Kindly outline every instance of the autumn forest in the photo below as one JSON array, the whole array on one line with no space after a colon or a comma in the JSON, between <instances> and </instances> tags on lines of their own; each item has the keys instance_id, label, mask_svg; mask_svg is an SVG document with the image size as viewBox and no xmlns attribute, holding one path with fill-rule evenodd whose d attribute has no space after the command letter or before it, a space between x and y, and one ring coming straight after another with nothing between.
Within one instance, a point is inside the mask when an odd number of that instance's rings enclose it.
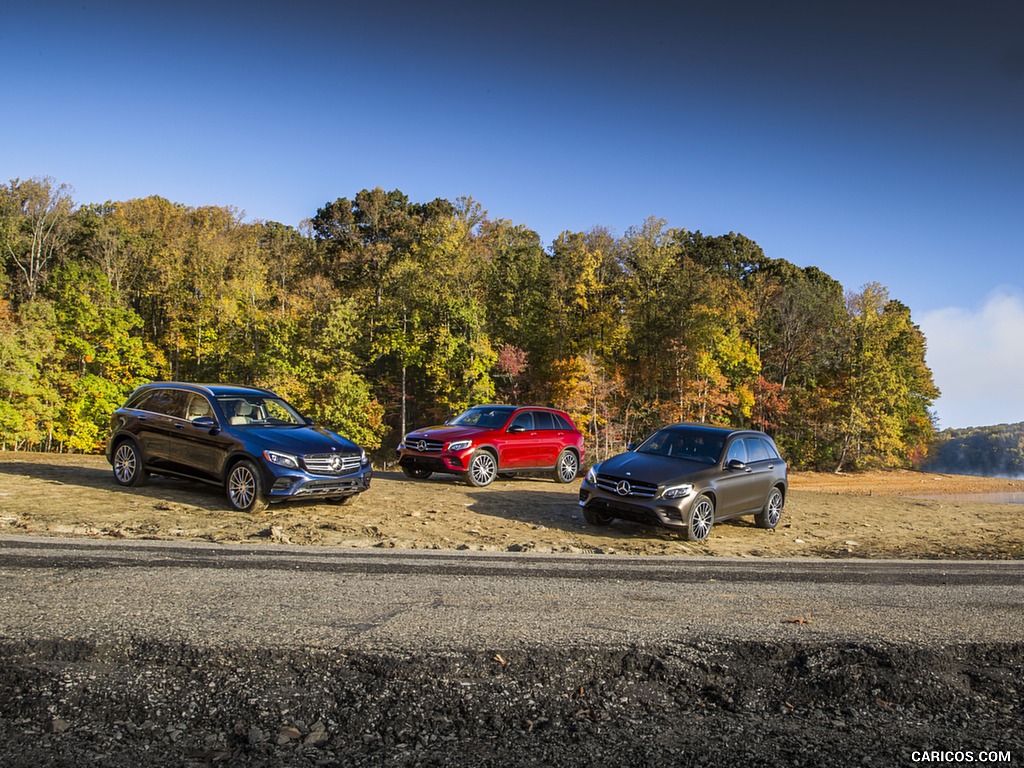
<instances>
[{"instance_id":1,"label":"autumn forest","mask_svg":"<svg viewBox=\"0 0 1024 768\"><path fill-rule=\"evenodd\" d=\"M233 207L189 207L156 197L98 204L77 203L69 187L47 177L12 181L0 187L0 438L4 450L102 451L110 414L140 382L161 379L252 384L272 388L317 422L354 439L382 460L390 460L404 431L445 419L472 404L491 401L553 405L569 412L586 435L589 460L602 459L664 423L686 420L759 428L772 435L792 466L835 470L920 464L936 434L930 408L938 393L925 360L925 340L907 308L876 283L849 290L820 270L767 256L756 243L740 234L706 235L650 218L619 236L602 229L563 233L547 247L527 225L493 218L472 198L412 202L401 191L367 190L326 203L297 228L273 222L249 222Z\"/></svg>"}]
</instances>

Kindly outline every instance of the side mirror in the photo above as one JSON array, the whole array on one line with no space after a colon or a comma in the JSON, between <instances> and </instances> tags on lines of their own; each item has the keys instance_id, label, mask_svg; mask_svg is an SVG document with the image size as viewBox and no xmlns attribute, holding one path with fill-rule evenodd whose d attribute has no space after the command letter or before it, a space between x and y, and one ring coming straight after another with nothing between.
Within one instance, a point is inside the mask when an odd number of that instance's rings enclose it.
<instances>
[{"instance_id":1,"label":"side mirror","mask_svg":"<svg viewBox=\"0 0 1024 768\"><path fill-rule=\"evenodd\" d=\"M522 433L526 431L525 427L518 425L509 427L508 432L511 433Z\"/></svg>"},{"instance_id":2,"label":"side mirror","mask_svg":"<svg viewBox=\"0 0 1024 768\"><path fill-rule=\"evenodd\" d=\"M210 416L203 416L192 420L192 424L197 428L204 429L202 428L209 429L214 428L216 424L215 420Z\"/></svg>"},{"instance_id":3,"label":"side mirror","mask_svg":"<svg viewBox=\"0 0 1024 768\"><path fill-rule=\"evenodd\" d=\"M743 462L738 459L730 459L726 464L725 468L729 470L747 470L747 465Z\"/></svg>"},{"instance_id":4,"label":"side mirror","mask_svg":"<svg viewBox=\"0 0 1024 768\"><path fill-rule=\"evenodd\" d=\"M631 442L626 445L626 450L629 451L633 451L636 447L636 443L632 442Z\"/></svg>"}]
</instances>

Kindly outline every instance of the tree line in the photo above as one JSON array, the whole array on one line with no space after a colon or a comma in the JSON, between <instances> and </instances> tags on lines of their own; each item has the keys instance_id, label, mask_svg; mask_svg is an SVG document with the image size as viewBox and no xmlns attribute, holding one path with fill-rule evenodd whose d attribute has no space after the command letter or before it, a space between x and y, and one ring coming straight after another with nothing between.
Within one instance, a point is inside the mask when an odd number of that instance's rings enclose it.
<instances>
[{"instance_id":1,"label":"tree line","mask_svg":"<svg viewBox=\"0 0 1024 768\"><path fill-rule=\"evenodd\" d=\"M934 448L921 468L936 472L1022 479L1024 475L1024 423L942 430L938 435Z\"/></svg>"},{"instance_id":2,"label":"tree line","mask_svg":"<svg viewBox=\"0 0 1024 768\"><path fill-rule=\"evenodd\" d=\"M528 226L493 218L472 198L414 203L402 192L373 189L328 202L297 228L267 221L246 222L238 209L218 206L189 207L158 197L77 205L67 184L35 177L0 186L0 442L4 449L100 451L110 414L136 385L152 379L229 382L270 387L314 418L389 460L404 431L442 420L480 401L550 404L568 411L586 435L589 457L604 458L664 423L687 420L763 429L772 435L793 466L830 469L905 466L921 461L935 433L930 407L938 393L925 360L925 339L907 308L876 283L848 292L825 272L766 256L756 243L740 234L703 235L652 217L618 237L603 228L561 234L547 248Z\"/></svg>"}]
</instances>

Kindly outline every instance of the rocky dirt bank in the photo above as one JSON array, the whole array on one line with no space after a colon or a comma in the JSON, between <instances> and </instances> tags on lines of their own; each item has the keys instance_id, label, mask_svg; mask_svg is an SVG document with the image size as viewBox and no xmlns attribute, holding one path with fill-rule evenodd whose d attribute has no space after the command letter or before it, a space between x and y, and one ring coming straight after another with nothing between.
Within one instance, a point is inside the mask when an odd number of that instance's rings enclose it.
<instances>
[{"instance_id":1,"label":"rocky dirt bank","mask_svg":"<svg viewBox=\"0 0 1024 768\"><path fill-rule=\"evenodd\" d=\"M355 650L301 652L246 648L205 651L125 640L101 647L72 642L4 644L0 681L0 764L11 766L63 765L70 768L227 765L274 766L669 766L794 766L911 765L914 751L982 751L1018 765L1024 750L1020 703L1024 698L1024 645L969 645L941 648L898 645L699 642L668 647L536 649L499 654L487 651L421 655L359 652Z\"/></svg>"}]
</instances>

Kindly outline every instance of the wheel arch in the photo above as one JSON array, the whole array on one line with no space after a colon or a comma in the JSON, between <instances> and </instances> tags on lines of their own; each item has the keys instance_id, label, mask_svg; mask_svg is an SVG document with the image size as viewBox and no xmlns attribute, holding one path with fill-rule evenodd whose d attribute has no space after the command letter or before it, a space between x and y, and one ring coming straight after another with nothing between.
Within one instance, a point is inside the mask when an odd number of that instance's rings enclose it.
<instances>
[{"instance_id":1,"label":"wheel arch","mask_svg":"<svg viewBox=\"0 0 1024 768\"><path fill-rule=\"evenodd\" d=\"M109 448L108 453L112 456L120 445L129 440L133 442L138 446L139 442L135 436L128 432L119 432L112 435L109 440Z\"/></svg>"},{"instance_id":2,"label":"wheel arch","mask_svg":"<svg viewBox=\"0 0 1024 768\"><path fill-rule=\"evenodd\" d=\"M244 460L248 460L254 463L263 475L265 480L267 479L267 471L262 462L259 458L246 451L239 450L228 455L224 460L221 471L221 483L226 484L228 478L233 468L240 462Z\"/></svg>"},{"instance_id":3,"label":"wheel arch","mask_svg":"<svg viewBox=\"0 0 1024 768\"><path fill-rule=\"evenodd\" d=\"M718 501L716 488L710 486L699 490L694 495L694 500L701 495L707 496L710 499L713 506L716 517L718 512Z\"/></svg>"},{"instance_id":4,"label":"wheel arch","mask_svg":"<svg viewBox=\"0 0 1024 768\"><path fill-rule=\"evenodd\" d=\"M497 465L498 470L502 470L501 453L495 445L488 443L477 446L474 447L473 452L484 451L491 453L494 457Z\"/></svg>"}]
</instances>

